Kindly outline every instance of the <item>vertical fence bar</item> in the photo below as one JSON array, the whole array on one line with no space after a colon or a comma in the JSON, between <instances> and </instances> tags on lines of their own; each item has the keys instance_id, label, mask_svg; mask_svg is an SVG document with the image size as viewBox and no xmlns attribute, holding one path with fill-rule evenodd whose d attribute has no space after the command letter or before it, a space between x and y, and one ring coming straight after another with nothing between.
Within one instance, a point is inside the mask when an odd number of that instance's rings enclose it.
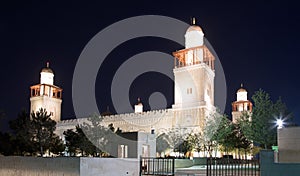
<instances>
[{"instance_id":1,"label":"vertical fence bar","mask_svg":"<svg viewBox=\"0 0 300 176\"><path fill-rule=\"evenodd\" d=\"M140 157L139 165L140 171L139 169L139 174L140 176L147 175L170 175L174 176L175 174L175 159L173 158L158 158L144 157Z\"/></svg>"},{"instance_id":2,"label":"vertical fence bar","mask_svg":"<svg viewBox=\"0 0 300 176\"><path fill-rule=\"evenodd\" d=\"M206 176L208 176L209 170L209 160L210 159L206 158Z\"/></svg>"},{"instance_id":3,"label":"vertical fence bar","mask_svg":"<svg viewBox=\"0 0 300 176\"><path fill-rule=\"evenodd\" d=\"M217 174L217 169L216 164L217 166L217 161L215 157L214 160L214 164L213 162L214 166L214 167L213 171L216 176Z\"/></svg>"},{"instance_id":4,"label":"vertical fence bar","mask_svg":"<svg viewBox=\"0 0 300 176\"><path fill-rule=\"evenodd\" d=\"M143 175L142 174L142 169L143 171L142 165L142 161L143 163L142 157L140 157L140 167L139 176Z\"/></svg>"},{"instance_id":5,"label":"vertical fence bar","mask_svg":"<svg viewBox=\"0 0 300 176\"><path fill-rule=\"evenodd\" d=\"M174 176L175 174L175 160L176 159L172 158L172 175Z\"/></svg>"}]
</instances>

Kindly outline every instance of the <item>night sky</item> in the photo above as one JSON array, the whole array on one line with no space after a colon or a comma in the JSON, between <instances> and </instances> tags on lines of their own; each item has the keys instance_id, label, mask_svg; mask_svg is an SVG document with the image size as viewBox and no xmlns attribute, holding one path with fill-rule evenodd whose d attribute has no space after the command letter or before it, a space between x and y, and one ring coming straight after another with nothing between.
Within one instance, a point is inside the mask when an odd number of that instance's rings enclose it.
<instances>
[{"instance_id":1,"label":"night sky","mask_svg":"<svg viewBox=\"0 0 300 176\"><path fill-rule=\"evenodd\" d=\"M231 103L236 97L236 92L242 82L248 91L248 95L252 96L255 91L261 88L269 93L274 101L280 96L294 114L296 123L300 125L300 108L299 97L300 84L299 79L300 71L299 67L300 35L300 16L298 6L286 0L270 2L262 1L195 1L141 1L108 1L95 3L82 1L78 2L62 2L58 1L36 2L17 2L8 4L2 3L0 7L0 39L1 51L0 78L1 82L0 101L0 109L6 113L6 120L15 118L22 108L29 111L29 86L39 83L40 72L48 60L55 74L55 85L63 88L62 119L75 118L72 102L72 77L77 60L83 48L93 36L106 27L122 19L140 15L162 15L172 17L190 23L191 17L195 17L198 25L202 27L206 37L214 48L220 59L225 73L227 86L227 98L226 113L230 115ZM165 52L170 54L176 50L183 49L178 44L164 39L147 37L131 40L124 43L113 50L99 70L96 85L96 95L99 108L103 113L109 105L111 111L114 111L110 97L110 88L113 75L121 64L132 56L138 53L153 50ZM156 73L147 73L139 76L133 83L129 94L132 105L139 96L144 101L150 93L157 90L164 92L168 98L168 108L173 104L173 85L172 81ZM145 103L145 110L150 107Z\"/></svg>"}]
</instances>

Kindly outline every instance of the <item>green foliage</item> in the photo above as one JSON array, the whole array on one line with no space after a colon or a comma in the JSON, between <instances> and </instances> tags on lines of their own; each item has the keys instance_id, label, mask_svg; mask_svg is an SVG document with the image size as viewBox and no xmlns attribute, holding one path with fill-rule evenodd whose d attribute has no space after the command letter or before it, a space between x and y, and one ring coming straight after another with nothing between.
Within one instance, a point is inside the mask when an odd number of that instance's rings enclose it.
<instances>
[{"instance_id":1,"label":"green foliage","mask_svg":"<svg viewBox=\"0 0 300 176\"><path fill-rule=\"evenodd\" d=\"M179 145L177 150L181 153L182 153L186 156L189 156L187 155L190 151L191 153L193 149L193 147L189 141L188 140L187 138L186 140L185 140L181 143Z\"/></svg>"},{"instance_id":2,"label":"green foliage","mask_svg":"<svg viewBox=\"0 0 300 176\"><path fill-rule=\"evenodd\" d=\"M266 149L271 147L272 145L276 145L277 143L276 119L283 118L287 121L292 121L292 118L288 118L289 114L285 105L279 98L275 103L271 100L270 95L261 89L256 92L252 97L254 104L254 106L252 114L243 114L239 122L241 129L247 138L262 146Z\"/></svg>"},{"instance_id":3,"label":"green foliage","mask_svg":"<svg viewBox=\"0 0 300 176\"><path fill-rule=\"evenodd\" d=\"M7 133L1 133L0 131L0 152L1 154L6 156L13 155L15 151L15 146L13 142L11 134Z\"/></svg>"},{"instance_id":4,"label":"green foliage","mask_svg":"<svg viewBox=\"0 0 300 176\"><path fill-rule=\"evenodd\" d=\"M202 142L202 138L203 140L201 133L196 133L198 134L189 134L186 140L186 142L187 140L192 149L193 151L193 149L197 151L198 152L202 151L202 146L203 148Z\"/></svg>"},{"instance_id":5,"label":"green foliage","mask_svg":"<svg viewBox=\"0 0 300 176\"><path fill-rule=\"evenodd\" d=\"M250 149L252 142L248 140L241 129L240 125L238 124L233 124L234 128L233 132L234 136L233 135L234 139L233 137L234 143L234 148L239 149L243 149L245 151L250 150Z\"/></svg>"},{"instance_id":6,"label":"green foliage","mask_svg":"<svg viewBox=\"0 0 300 176\"><path fill-rule=\"evenodd\" d=\"M227 153L236 149L240 150L242 149L246 150L250 150L251 142L246 138L244 134L241 130L240 126L237 125L232 123L225 114L222 114L218 112L215 112L208 117L206 126L203 133L197 134L196 144L198 145L198 152L202 149L209 152L210 156L212 156L212 148L216 151L220 149Z\"/></svg>"},{"instance_id":7,"label":"green foliage","mask_svg":"<svg viewBox=\"0 0 300 176\"><path fill-rule=\"evenodd\" d=\"M119 128L115 129L112 123L107 126L109 127L105 127L101 124L103 117L97 115L93 115L87 119L87 121L80 125L76 126L76 131L69 129L64 132L66 143L68 153L72 156L78 156L76 155L85 156L99 156L104 154L109 155L103 151L108 151L112 149L112 145L113 145L117 142L116 135L121 134L122 130Z\"/></svg>"},{"instance_id":8,"label":"green foliage","mask_svg":"<svg viewBox=\"0 0 300 176\"><path fill-rule=\"evenodd\" d=\"M114 130L114 128L112 124L110 128L108 128L103 126L101 123L103 119L103 117L98 115L91 115L87 120L89 121L84 123L80 125L80 127L84 132L86 136L97 148L102 150L107 151L110 149L108 145L108 140L110 139L114 140L113 139L111 136L110 138L110 134L113 133L111 128L113 127Z\"/></svg>"},{"instance_id":9,"label":"green foliage","mask_svg":"<svg viewBox=\"0 0 300 176\"><path fill-rule=\"evenodd\" d=\"M113 123L110 123L108 126L109 129L113 132L117 134L121 134L122 132L122 130L118 127L115 131L115 126L114 128Z\"/></svg>"},{"instance_id":10,"label":"green foliage","mask_svg":"<svg viewBox=\"0 0 300 176\"><path fill-rule=\"evenodd\" d=\"M50 116L45 109L41 109L36 112L32 112L30 118L29 114L23 111L18 115L18 118L9 122L10 127L13 131L10 143L14 145L14 155L34 155L38 153L42 156L47 151L56 154L61 154L64 150L64 145L61 139L54 133L56 124L56 122L50 118Z\"/></svg>"},{"instance_id":11,"label":"green foliage","mask_svg":"<svg viewBox=\"0 0 300 176\"><path fill-rule=\"evenodd\" d=\"M213 148L216 152L218 149L220 144L225 143L223 144L227 144L225 140L228 136L232 130L230 123L226 115L220 113L216 111L209 116L206 121L206 125L204 130L203 133L203 146L205 147L204 150L208 151L210 156L212 156L212 154Z\"/></svg>"},{"instance_id":12,"label":"green foliage","mask_svg":"<svg viewBox=\"0 0 300 176\"><path fill-rule=\"evenodd\" d=\"M169 146L168 140L168 136L164 133L160 134L156 139L156 151L159 153L163 152L167 150Z\"/></svg>"},{"instance_id":13,"label":"green foliage","mask_svg":"<svg viewBox=\"0 0 300 176\"><path fill-rule=\"evenodd\" d=\"M76 156L78 148L79 148L79 135L71 129L67 129L69 130L63 132L63 133L65 137L66 145L66 149L70 156ZM77 126L76 127L77 129Z\"/></svg>"},{"instance_id":14,"label":"green foliage","mask_svg":"<svg viewBox=\"0 0 300 176\"><path fill-rule=\"evenodd\" d=\"M79 154L82 156L97 156L97 155L102 152L96 148L90 141L86 136L81 128L77 125L76 127L76 131L75 132L71 129L69 129L63 133L65 136L66 143L68 154L69 152L70 156L75 156Z\"/></svg>"},{"instance_id":15,"label":"green foliage","mask_svg":"<svg viewBox=\"0 0 300 176\"><path fill-rule=\"evenodd\" d=\"M65 147L66 147L62 140L57 136L54 136L52 139L52 145L49 146L49 151L51 151L51 153L58 155L63 155L64 150L65 152Z\"/></svg>"},{"instance_id":16,"label":"green foliage","mask_svg":"<svg viewBox=\"0 0 300 176\"><path fill-rule=\"evenodd\" d=\"M44 109L40 109L40 110L34 113L33 111L31 114L31 131L32 137L33 137L31 141L36 147L39 147L35 149L37 152L38 148L39 148L40 152L40 154L42 157L46 150L49 150L54 143L57 143L57 137L54 133L54 132L56 128L56 123L55 121L51 119L51 115L47 113L48 112Z\"/></svg>"},{"instance_id":17,"label":"green foliage","mask_svg":"<svg viewBox=\"0 0 300 176\"><path fill-rule=\"evenodd\" d=\"M34 155L32 154L36 151L36 147L35 144L33 140L34 139L31 120L29 114L24 110L22 110L18 115L16 119L9 121L9 125L13 132L11 135L10 142L12 144L14 144L14 155Z\"/></svg>"},{"instance_id":18,"label":"green foliage","mask_svg":"<svg viewBox=\"0 0 300 176\"><path fill-rule=\"evenodd\" d=\"M167 140L170 147L171 148L172 148L174 152L177 151L182 152L181 147L181 145L184 141L187 135L184 128L176 127L178 128L173 128L169 130L166 134L167 135L166 140Z\"/></svg>"}]
</instances>

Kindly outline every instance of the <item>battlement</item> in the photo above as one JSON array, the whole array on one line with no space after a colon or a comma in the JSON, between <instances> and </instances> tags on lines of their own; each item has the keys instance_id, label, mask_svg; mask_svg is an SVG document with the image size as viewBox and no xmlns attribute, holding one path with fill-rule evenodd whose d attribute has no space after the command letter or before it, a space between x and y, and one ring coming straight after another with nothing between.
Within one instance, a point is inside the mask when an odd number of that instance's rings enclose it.
<instances>
[{"instance_id":1,"label":"battlement","mask_svg":"<svg viewBox=\"0 0 300 176\"><path fill-rule=\"evenodd\" d=\"M103 118L103 123L112 123L120 121L126 121L128 122L139 119L149 119L158 120L162 117L164 117L172 114L174 110L170 109L161 109L159 110L155 110L147 111L139 113L130 113L118 114L106 116L102 116ZM57 123L59 127L60 126L72 125L76 126L78 124L82 124L83 122L87 122L87 118L83 118L73 119L63 120Z\"/></svg>"},{"instance_id":2,"label":"battlement","mask_svg":"<svg viewBox=\"0 0 300 176\"><path fill-rule=\"evenodd\" d=\"M125 120L127 119L144 118L161 117L159 116L170 114L168 113L173 113L173 110L171 109L161 109L159 110L155 110L147 111L139 113L130 113L118 114L106 116L105 115L103 121L111 121L123 119Z\"/></svg>"}]
</instances>

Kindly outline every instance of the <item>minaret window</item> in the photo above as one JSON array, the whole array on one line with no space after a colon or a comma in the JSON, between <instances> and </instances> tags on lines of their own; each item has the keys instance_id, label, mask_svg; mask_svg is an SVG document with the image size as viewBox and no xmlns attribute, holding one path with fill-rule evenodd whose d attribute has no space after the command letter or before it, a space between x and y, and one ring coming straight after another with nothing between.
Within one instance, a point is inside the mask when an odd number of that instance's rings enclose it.
<instances>
[{"instance_id":1,"label":"minaret window","mask_svg":"<svg viewBox=\"0 0 300 176\"><path fill-rule=\"evenodd\" d=\"M192 94L192 88L188 88L187 90L187 94Z\"/></svg>"}]
</instances>

